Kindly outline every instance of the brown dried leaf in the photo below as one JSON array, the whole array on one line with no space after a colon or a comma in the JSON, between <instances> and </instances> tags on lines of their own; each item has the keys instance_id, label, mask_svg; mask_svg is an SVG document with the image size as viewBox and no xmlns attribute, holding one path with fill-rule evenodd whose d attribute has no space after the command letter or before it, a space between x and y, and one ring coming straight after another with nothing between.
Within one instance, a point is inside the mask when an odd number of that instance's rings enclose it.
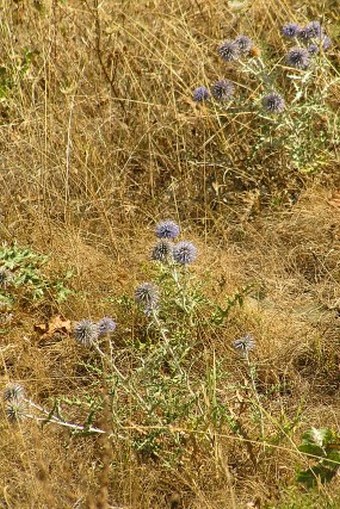
<instances>
[{"instance_id":1,"label":"brown dried leaf","mask_svg":"<svg viewBox=\"0 0 340 509\"><path fill-rule=\"evenodd\" d=\"M39 323L34 326L35 330L41 334L42 334L42 338L49 338L53 336L57 333L67 334L67 333L71 332L72 328L71 321L69 320L65 320L59 315L55 315L57 316L52 317L49 322L45 323Z\"/></svg>"}]
</instances>

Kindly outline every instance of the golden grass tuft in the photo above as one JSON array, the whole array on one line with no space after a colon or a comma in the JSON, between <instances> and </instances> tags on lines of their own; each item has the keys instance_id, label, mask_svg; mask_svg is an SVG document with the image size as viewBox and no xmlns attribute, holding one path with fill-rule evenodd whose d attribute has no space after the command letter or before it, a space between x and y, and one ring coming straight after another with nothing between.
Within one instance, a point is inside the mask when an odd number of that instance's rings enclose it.
<instances>
[{"instance_id":1,"label":"golden grass tuft","mask_svg":"<svg viewBox=\"0 0 340 509\"><path fill-rule=\"evenodd\" d=\"M134 1L99 0L2 1L0 67L1 239L51 255L43 273L52 280L71 269L73 294L62 304L46 296L41 304L16 304L12 314L2 310L0 385L13 381L23 384L32 400L50 407L55 398L96 397L106 383L87 368L101 366L94 352L81 350L67 332L44 340L35 326L59 316L72 321L112 314L118 321L115 348L124 373L129 374L136 360L131 344L144 336L147 324L133 311L127 311L118 299L121 295L132 296L136 283L154 276L148 261L155 221L170 217L179 222L186 237L199 245L199 258L193 270L209 298L222 305L226 297L250 283L254 286L241 307L234 307L226 324L215 330L202 316L196 339L205 357L194 366L197 385L220 359L229 381L217 396L233 411L242 429L238 436L227 428L218 431L207 421L205 436L190 434L180 468L137 454L130 443L91 436L77 437L64 429L23 421L16 427L7 422L2 408L0 423L0 508L210 509L259 507L302 507L302 490L286 495L286 488L294 484L296 467L307 462L296 449L303 431L311 426L339 429L339 322L340 306L339 265L340 228L336 146L329 139L320 153L320 172L299 172L284 154L264 153L250 160L259 120L247 112L239 112L227 123L215 108L197 107L191 99L192 88L224 77L226 69L214 53L219 42L242 32L249 34L263 54L279 55L284 48L278 29L285 22L322 18L335 40L337 32L337 2L269 0L218 2L214 0ZM257 391L261 398L268 436L280 437L270 450L252 438L257 425L246 413L241 388L247 379L245 366L232 349L232 340L249 332L256 338ZM335 480L328 486L319 486L306 507L339 507L340 494ZM336 48L332 48L326 73L319 76L318 87L331 80L332 97L329 103L333 112L338 108L339 90L334 79ZM87 412L71 404L66 407L71 422L84 422ZM242 90L250 84L230 65L226 71ZM106 386L102 426L112 429ZM330 123L335 139L339 126L326 114L318 119L320 126ZM130 415L131 435L145 432ZM133 408L127 396L126 409Z\"/></svg>"}]
</instances>

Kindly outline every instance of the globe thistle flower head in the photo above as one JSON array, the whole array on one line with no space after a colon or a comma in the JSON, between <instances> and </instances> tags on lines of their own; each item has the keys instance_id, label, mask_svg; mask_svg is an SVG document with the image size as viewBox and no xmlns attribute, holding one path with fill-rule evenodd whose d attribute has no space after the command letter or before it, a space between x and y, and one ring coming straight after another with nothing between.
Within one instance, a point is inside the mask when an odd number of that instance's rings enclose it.
<instances>
[{"instance_id":1,"label":"globe thistle flower head","mask_svg":"<svg viewBox=\"0 0 340 509\"><path fill-rule=\"evenodd\" d=\"M195 245L191 242L185 241L181 241L176 244L173 249L173 257L175 262L182 265L185 265L193 263L197 257L197 249Z\"/></svg>"},{"instance_id":2,"label":"globe thistle flower head","mask_svg":"<svg viewBox=\"0 0 340 509\"><path fill-rule=\"evenodd\" d=\"M303 69L307 68L310 62L310 56L307 49L299 47L295 47L290 50L286 56L287 63L292 67L294 67L298 69Z\"/></svg>"},{"instance_id":3,"label":"globe thistle flower head","mask_svg":"<svg viewBox=\"0 0 340 509\"><path fill-rule=\"evenodd\" d=\"M231 99L234 92L234 86L232 82L228 80L218 80L212 87L212 94L215 99L221 101L227 101Z\"/></svg>"},{"instance_id":4,"label":"globe thistle flower head","mask_svg":"<svg viewBox=\"0 0 340 509\"><path fill-rule=\"evenodd\" d=\"M193 100L196 102L203 102L209 100L210 96L209 90L205 87L204 86L200 86L193 91Z\"/></svg>"},{"instance_id":5,"label":"globe thistle flower head","mask_svg":"<svg viewBox=\"0 0 340 509\"><path fill-rule=\"evenodd\" d=\"M240 57L240 50L239 46L235 41L227 40L220 44L220 45L217 50L219 55L224 61L229 62L235 61L239 59Z\"/></svg>"},{"instance_id":6,"label":"globe thistle flower head","mask_svg":"<svg viewBox=\"0 0 340 509\"><path fill-rule=\"evenodd\" d=\"M298 34L299 38L303 40L307 40L307 41L314 38L321 38L322 32L322 28L319 21L310 21L312 22L308 23L305 27L301 28Z\"/></svg>"},{"instance_id":7,"label":"globe thistle flower head","mask_svg":"<svg viewBox=\"0 0 340 509\"><path fill-rule=\"evenodd\" d=\"M270 93L263 97L262 102L262 104L265 110L270 113L281 113L284 111L285 107L285 103L284 99L281 95L274 91L270 92Z\"/></svg>"},{"instance_id":8,"label":"globe thistle flower head","mask_svg":"<svg viewBox=\"0 0 340 509\"><path fill-rule=\"evenodd\" d=\"M13 282L14 278L14 277L13 273L9 270L3 267L1 268L0 269L0 287L5 288L6 288Z\"/></svg>"},{"instance_id":9,"label":"globe thistle flower head","mask_svg":"<svg viewBox=\"0 0 340 509\"><path fill-rule=\"evenodd\" d=\"M25 417L25 414L27 406L25 400L23 399L12 399L6 403L5 411L7 416L8 420L13 423L17 422Z\"/></svg>"},{"instance_id":10,"label":"globe thistle flower head","mask_svg":"<svg viewBox=\"0 0 340 509\"><path fill-rule=\"evenodd\" d=\"M313 55L318 54L320 49L318 45L314 43L311 43L313 44L308 45L307 50L310 55Z\"/></svg>"},{"instance_id":11,"label":"globe thistle flower head","mask_svg":"<svg viewBox=\"0 0 340 509\"><path fill-rule=\"evenodd\" d=\"M76 324L74 331L74 336L77 342L79 342L82 346L86 347L90 347L98 340L99 334L99 329L97 324L87 319L84 319Z\"/></svg>"},{"instance_id":12,"label":"globe thistle flower head","mask_svg":"<svg viewBox=\"0 0 340 509\"><path fill-rule=\"evenodd\" d=\"M6 386L3 393L3 398L6 404L5 410L8 420L12 422L16 422L21 419L25 416L26 406L25 396L24 389L21 385L13 383Z\"/></svg>"},{"instance_id":13,"label":"globe thistle flower head","mask_svg":"<svg viewBox=\"0 0 340 509\"><path fill-rule=\"evenodd\" d=\"M253 337L251 335L247 334L247 335L233 341L233 345L235 349L236 350L242 353L242 355L246 355L252 350L255 348L255 341Z\"/></svg>"},{"instance_id":14,"label":"globe thistle flower head","mask_svg":"<svg viewBox=\"0 0 340 509\"><path fill-rule=\"evenodd\" d=\"M6 402L14 400L19 400L23 399L25 394L24 389L20 384L12 383L6 386L3 393L3 398Z\"/></svg>"},{"instance_id":15,"label":"globe thistle flower head","mask_svg":"<svg viewBox=\"0 0 340 509\"><path fill-rule=\"evenodd\" d=\"M179 234L180 233L180 229L178 225L174 221L170 220L165 220L157 224L155 232L157 237L163 239L172 239L176 238Z\"/></svg>"},{"instance_id":16,"label":"globe thistle flower head","mask_svg":"<svg viewBox=\"0 0 340 509\"><path fill-rule=\"evenodd\" d=\"M238 35L234 41L234 42L238 47L241 54L245 54L249 53L253 46L253 42L248 36L244 35Z\"/></svg>"},{"instance_id":17,"label":"globe thistle flower head","mask_svg":"<svg viewBox=\"0 0 340 509\"><path fill-rule=\"evenodd\" d=\"M114 332L117 326L116 322L110 317L104 317L97 323L98 331L98 336L100 337L110 333Z\"/></svg>"},{"instance_id":18,"label":"globe thistle flower head","mask_svg":"<svg viewBox=\"0 0 340 509\"><path fill-rule=\"evenodd\" d=\"M160 240L153 248L151 254L151 259L155 261L158 261L164 263L168 261L172 256L172 247L169 242Z\"/></svg>"},{"instance_id":19,"label":"globe thistle flower head","mask_svg":"<svg viewBox=\"0 0 340 509\"><path fill-rule=\"evenodd\" d=\"M146 313L148 313L153 310L157 308L159 300L159 295L158 290L152 283L144 282L137 287L135 291L135 299L136 303L143 307Z\"/></svg>"},{"instance_id":20,"label":"globe thistle flower head","mask_svg":"<svg viewBox=\"0 0 340 509\"><path fill-rule=\"evenodd\" d=\"M300 32L301 28L297 23L291 22L286 24L282 27L282 32L284 36L291 38L298 36Z\"/></svg>"}]
</instances>

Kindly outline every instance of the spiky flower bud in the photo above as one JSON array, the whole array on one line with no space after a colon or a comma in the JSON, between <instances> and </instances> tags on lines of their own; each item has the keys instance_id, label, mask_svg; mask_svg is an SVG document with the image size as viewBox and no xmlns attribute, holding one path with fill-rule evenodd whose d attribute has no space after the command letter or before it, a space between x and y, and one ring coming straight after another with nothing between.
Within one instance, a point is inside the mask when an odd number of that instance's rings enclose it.
<instances>
[{"instance_id":1,"label":"spiky flower bud","mask_svg":"<svg viewBox=\"0 0 340 509\"><path fill-rule=\"evenodd\" d=\"M157 224L155 232L157 237L159 238L166 239L172 239L176 238L179 234L180 233L180 229L178 225L174 221L170 220L165 220Z\"/></svg>"},{"instance_id":2,"label":"spiky flower bud","mask_svg":"<svg viewBox=\"0 0 340 509\"><path fill-rule=\"evenodd\" d=\"M231 99L234 92L234 86L232 82L228 80L218 80L212 87L212 94L215 99L221 101L227 101Z\"/></svg>"},{"instance_id":3,"label":"spiky flower bud","mask_svg":"<svg viewBox=\"0 0 340 509\"><path fill-rule=\"evenodd\" d=\"M136 303L143 307L146 313L148 313L153 310L157 308L159 300L159 295L158 290L152 283L144 282L137 287L135 291L135 299Z\"/></svg>"},{"instance_id":4,"label":"spiky flower bud","mask_svg":"<svg viewBox=\"0 0 340 509\"><path fill-rule=\"evenodd\" d=\"M310 62L310 56L307 49L299 47L295 47L290 50L286 56L287 63L292 67L298 68L299 69L303 69L307 68Z\"/></svg>"},{"instance_id":5,"label":"spiky flower bud","mask_svg":"<svg viewBox=\"0 0 340 509\"><path fill-rule=\"evenodd\" d=\"M21 385L13 383L7 385L4 390L3 394L3 398L6 404L5 410L8 420L12 422L16 422L21 419L25 417L25 413L27 405L25 399L24 389Z\"/></svg>"},{"instance_id":6,"label":"spiky flower bud","mask_svg":"<svg viewBox=\"0 0 340 509\"><path fill-rule=\"evenodd\" d=\"M206 87L202 86L200 86L193 91L193 100L196 102L202 102L206 101L210 98L210 94L208 89Z\"/></svg>"},{"instance_id":7,"label":"spiky flower bud","mask_svg":"<svg viewBox=\"0 0 340 509\"><path fill-rule=\"evenodd\" d=\"M24 389L20 384L12 383L6 386L3 393L3 398L5 402L15 399L23 399L24 397Z\"/></svg>"},{"instance_id":8,"label":"spiky flower bud","mask_svg":"<svg viewBox=\"0 0 340 509\"><path fill-rule=\"evenodd\" d=\"M97 324L88 319L84 319L76 324L74 331L74 336L77 342L79 342L82 346L86 347L90 347L98 340L99 334L99 329Z\"/></svg>"},{"instance_id":9,"label":"spiky flower bud","mask_svg":"<svg viewBox=\"0 0 340 509\"><path fill-rule=\"evenodd\" d=\"M247 335L233 341L233 345L235 349L239 351L243 354L248 354L251 350L255 348L255 341L253 337L251 335L247 334Z\"/></svg>"},{"instance_id":10,"label":"spiky flower bud","mask_svg":"<svg viewBox=\"0 0 340 509\"><path fill-rule=\"evenodd\" d=\"M241 54L248 54L250 50L251 50L253 46L253 42L248 36L244 35L238 35L234 41L234 42L238 47Z\"/></svg>"},{"instance_id":11,"label":"spiky flower bud","mask_svg":"<svg viewBox=\"0 0 340 509\"><path fill-rule=\"evenodd\" d=\"M190 264L194 262L197 256L197 249L195 245L191 242L185 241L181 241L176 244L173 249L173 257L175 261L179 264L184 265Z\"/></svg>"},{"instance_id":12,"label":"spiky flower bud","mask_svg":"<svg viewBox=\"0 0 340 509\"><path fill-rule=\"evenodd\" d=\"M235 41L227 40L220 44L220 45L217 50L219 55L224 61L229 62L238 60L240 57L240 49L238 45Z\"/></svg>"},{"instance_id":13,"label":"spiky flower bud","mask_svg":"<svg viewBox=\"0 0 340 509\"><path fill-rule=\"evenodd\" d=\"M166 241L159 241L153 248L151 254L151 259L157 261L159 261L163 263L168 261L172 256L172 247L170 243Z\"/></svg>"},{"instance_id":14,"label":"spiky flower bud","mask_svg":"<svg viewBox=\"0 0 340 509\"><path fill-rule=\"evenodd\" d=\"M110 317L103 317L97 324L99 337L103 336L110 333L114 332L117 326L116 322Z\"/></svg>"},{"instance_id":15,"label":"spiky flower bud","mask_svg":"<svg viewBox=\"0 0 340 509\"><path fill-rule=\"evenodd\" d=\"M268 94L262 98L262 104L265 110L271 113L280 113L284 111L285 107L285 102L282 96L277 93L273 91Z\"/></svg>"},{"instance_id":16,"label":"spiky flower bud","mask_svg":"<svg viewBox=\"0 0 340 509\"><path fill-rule=\"evenodd\" d=\"M14 423L24 418L25 416L26 408L26 404L24 400L19 400L13 399L6 404L6 408L5 409L8 420Z\"/></svg>"},{"instance_id":17,"label":"spiky flower bud","mask_svg":"<svg viewBox=\"0 0 340 509\"><path fill-rule=\"evenodd\" d=\"M282 32L284 36L292 38L298 36L301 29L301 28L297 23L291 22L286 24L282 27Z\"/></svg>"}]
</instances>

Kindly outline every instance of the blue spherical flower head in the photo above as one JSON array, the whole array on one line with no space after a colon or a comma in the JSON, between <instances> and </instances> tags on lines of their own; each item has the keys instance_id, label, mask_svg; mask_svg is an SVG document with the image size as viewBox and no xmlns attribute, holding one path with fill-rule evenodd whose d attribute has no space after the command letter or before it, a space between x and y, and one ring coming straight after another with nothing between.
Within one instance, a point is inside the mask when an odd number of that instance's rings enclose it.
<instances>
[{"instance_id":1,"label":"blue spherical flower head","mask_svg":"<svg viewBox=\"0 0 340 509\"><path fill-rule=\"evenodd\" d=\"M238 35L234 41L234 42L238 47L241 54L247 54L253 47L253 42L248 36L244 35Z\"/></svg>"},{"instance_id":2,"label":"blue spherical flower head","mask_svg":"<svg viewBox=\"0 0 340 509\"><path fill-rule=\"evenodd\" d=\"M178 225L174 221L170 220L166 220L157 224L155 232L157 237L163 239L172 239L176 238L179 234L180 233L180 229Z\"/></svg>"},{"instance_id":3,"label":"blue spherical flower head","mask_svg":"<svg viewBox=\"0 0 340 509\"><path fill-rule=\"evenodd\" d=\"M212 87L212 94L215 99L221 101L227 101L231 99L234 93L234 86L232 82L228 80L218 80Z\"/></svg>"},{"instance_id":4,"label":"blue spherical flower head","mask_svg":"<svg viewBox=\"0 0 340 509\"><path fill-rule=\"evenodd\" d=\"M173 249L173 257L175 262L179 264L184 265L190 264L194 262L197 256L197 249L195 245L191 242L185 241L181 241L176 244Z\"/></svg>"},{"instance_id":5,"label":"blue spherical flower head","mask_svg":"<svg viewBox=\"0 0 340 509\"><path fill-rule=\"evenodd\" d=\"M307 68L310 62L310 56L307 49L299 47L295 47L290 50L286 56L287 63L292 67L294 67L298 69L303 69Z\"/></svg>"},{"instance_id":6,"label":"blue spherical flower head","mask_svg":"<svg viewBox=\"0 0 340 509\"><path fill-rule=\"evenodd\" d=\"M97 323L98 331L98 336L100 337L110 333L114 332L117 326L116 322L110 317L104 317Z\"/></svg>"},{"instance_id":7,"label":"blue spherical flower head","mask_svg":"<svg viewBox=\"0 0 340 509\"><path fill-rule=\"evenodd\" d=\"M203 86L200 86L193 91L193 100L196 102L203 102L209 100L210 96L210 94L207 88Z\"/></svg>"},{"instance_id":8,"label":"blue spherical flower head","mask_svg":"<svg viewBox=\"0 0 340 509\"><path fill-rule=\"evenodd\" d=\"M86 347L90 347L97 341L99 336L99 332L98 325L90 320L84 319L76 324L74 331L74 336L77 342Z\"/></svg>"},{"instance_id":9,"label":"blue spherical flower head","mask_svg":"<svg viewBox=\"0 0 340 509\"><path fill-rule=\"evenodd\" d=\"M307 50L310 55L314 55L319 53L320 49L318 45L314 43L311 43L313 44L308 45Z\"/></svg>"},{"instance_id":10,"label":"blue spherical flower head","mask_svg":"<svg viewBox=\"0 0 340 509\"><path fill-rule=\"evenodd\" d=\"M166 241L160 240L153 248L151 254L151 259L157 261L164 263L165 263L171 259L172 255L172 247L170 243Z\"/></svg>"},{"instance_id":11,"label":"blue spherical flower head","mask_svg":"<svg viewBox=\"0 0 340 509\"><path fill-rule=\"evenodd\" d=\"M219 55L224 61L229 62L235 61L239 59L241 54L239 46L235 41L227 40L226 40L219 46L217 51Z\"/></svg>"},{"instance_id":12,"label":"blue spherical flower head","mask_svg":"<svg viewBox=\"0 0 340 509\"><path fill-rule=\"evenodd\" d=\"M312 21L305 26L306 27L301 28L298 34L299 38L307 41L314 38L321 38L322 34L322 29L321 25L319 21Z\"/></svg>"},{"instance_id":13,"label":"blue spherical flower head","mask_svg":"<svg viewBox=\"0 0 340 509\"><path fill-rule=\"evenodd\" d=\"M299 25L296 23L291 22L286 24L282 27L282 32L284 36L291 38L296 37L299 35L301 29Z\"/></svg>"},{"instance_id":14,"label":"blue spherical flower head","mask_svg":"<svg viewBox=\"0 0 340 509\"><path fill-rule=\"evenodd\" d=\"M148 314L153 310L154 310L158 307L159 299L159 294L158 290L152 283L144 282L137 287L135 291L135 299L136 303L143 307L145 312Z\"/></svg>"},{"instance_id":15,"label":"blue spherical flower head","mask_svg":"<svg viewBox=\"0 0 340 509\"><path fill-rule=\"evenodd\" d=\"M239 339L233 341L233 345L236 350L240 352L244 355L246 355L252 350L255 348L255 341L253 337L251 335L247 334Z\"/></svg>"},{"instance_id":16,"label":"blue spherical flower head","mask_svg":"<svg viewBox=\"0 0 340 509\"><path fill-rule=\"evenodd\" d=\"M284 111L285 107L285 102L282 96L275 92L273 91L263 97L262 102L262 104L265 110L271 113L281 113Z\"/></svg>"}]
</instances>

